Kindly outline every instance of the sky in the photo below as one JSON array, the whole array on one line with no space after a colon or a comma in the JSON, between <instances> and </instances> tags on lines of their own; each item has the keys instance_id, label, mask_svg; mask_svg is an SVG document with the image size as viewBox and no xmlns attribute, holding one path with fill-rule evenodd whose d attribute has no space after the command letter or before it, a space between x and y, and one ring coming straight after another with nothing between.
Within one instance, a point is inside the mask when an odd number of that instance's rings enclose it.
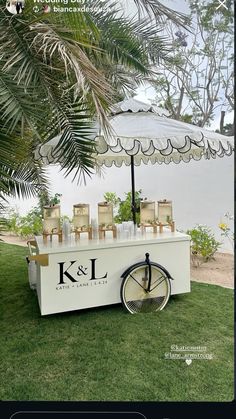
<instances>
[{"instance_id":1,"label":"sky","mask_svg":"<svg viewBox=\"0 0 236 419\"><path fill-rule=\"evenodd\" d=\"M172 9L182 13L188 13L188 7L186 1L187 0L168 0L162 1L164 0L159 0L162 4ZM132 0L120 0L124 5L125 9L127 10L128 14L134 14L136 10L136 8L134 5L134 1Z\"/></svg>"},{"instance_id":2,"label":"sky","mask_svg":"<svg viewBox=\"0 0 236 419\"><path fill-rule=\"evenodd\" d=\"M143 87L139 87L136 92L135 99L139 100L143 102L152 103L156 103L155 98L155 89L147 84L147 85ZM216 112L213 122L212 120L208 129L214 130L219 129L221 116L219 112ZM224 121L225 124L229 123L233 123L234 116L234 112L232 111L226 113Z\"/></svg>"}]
</instances>

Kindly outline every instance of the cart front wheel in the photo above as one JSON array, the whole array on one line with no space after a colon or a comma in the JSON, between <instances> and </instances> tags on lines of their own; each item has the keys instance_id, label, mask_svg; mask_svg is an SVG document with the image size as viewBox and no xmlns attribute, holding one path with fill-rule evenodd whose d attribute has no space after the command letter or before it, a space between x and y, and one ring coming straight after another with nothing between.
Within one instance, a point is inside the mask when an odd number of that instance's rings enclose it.
<instances>
[{"instance_id":1,"label":"cart front wheel","mask_svg":"<svg viewBox=\"0 0 236 419\"><path fill-rule=\"evenodd\" d=\"M155 312L163 309L167 303L170 295L171 290L170 281L166 273L161 268L156 266L151 263L148 266L145 262L140 266L136 267L127 273L123 280L121 287L121 300L125 308L132 314L142 312Z\"/></svg>"}]
</instances>

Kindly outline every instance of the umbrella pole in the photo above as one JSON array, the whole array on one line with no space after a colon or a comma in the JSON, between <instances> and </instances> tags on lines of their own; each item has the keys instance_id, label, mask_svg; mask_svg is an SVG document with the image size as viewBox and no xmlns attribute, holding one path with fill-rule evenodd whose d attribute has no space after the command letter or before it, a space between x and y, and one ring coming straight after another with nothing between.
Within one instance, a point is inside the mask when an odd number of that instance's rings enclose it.
<instances>
[{"instance_id":1,"label":"umbrella pole","mask_svg":"<svg viewBox=\"0 0 236 419\"><path fill-rule=\"evenodd\" d=\"M135 194L135 186L134 169L134 156L131 156L131 177L132 195L132 202L131 207L133 216L133 220L135 226L136 224L136 211Z\"/></svg>"}]
</instances>

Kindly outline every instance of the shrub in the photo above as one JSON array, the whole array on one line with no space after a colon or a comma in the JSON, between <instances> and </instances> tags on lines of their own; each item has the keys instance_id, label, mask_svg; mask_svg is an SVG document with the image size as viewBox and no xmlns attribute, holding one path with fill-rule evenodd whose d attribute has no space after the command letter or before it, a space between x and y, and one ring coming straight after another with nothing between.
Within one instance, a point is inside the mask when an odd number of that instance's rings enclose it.
<instances>
[{"instance_id":1,"label":"shrub","mask_svg":"<svg viewBox=\"0 0 236 419\"><path fill-rule=\"evenodd\" d=\"M20 217L18 211L12 208L10 208L5 214L5 219L4 217L5 223L5 229L3 230L9 231L17 235L19 231L19 225L18 227L19 217Z\"/></svg>"},{"instance_id":2,"label":"shrub","mask_svg":"<svg viewBox=\"0 0 236 419\"><path fill-rule=\"evenodd\" d=\"M18 212L14 210L10 209L7 217L6 218L6 230L19 236L23 238L31 238L32 236L42 234L42 228L43 230L42 221L42 217L37 207L30 210L26 216L20 216Z\"/></svg>"},{"instance_id":3,"label":"shrub","mask_svg":"<svg viewBox=\"0 0 236 419\"><path fill-rule=\"evenodd\" d=\"M125 200L123 201L113 192L108 192L104 194L104 198L107 202L111 202L115 208L116 206L117 208L117 214L114 218L115 223L121 223L124 221L131 221L133 220L132 209L132 192L129 192L125 193ZM142 190L140 190L135 192L135 195L136 211L137 212L136 217L137 222L139 225L140 219L140 203Z\"/></svg>"},{"instance_id":4,"label":"shrub","mask_svg":"<svg viewBox=\"0 0 236 419\"><path fill-rule=\"evenodd\" d=\"M28 239L36 235L42 234L43 230L43 221L42 223L43 215L43 206L49 204L54 205L60 203L61 194L56 193L54 196L50 197L47 191L42 191L38 197L39 201L37 206L33 208L24 216L20 216L18 211L13 209L9 209L8 213L5 219L6 225L5 230L9 231L23 238ZM63 217L66 218L66 216Z\"/></svg>"},{"instance_id":5,"label":"shrub","mask_svg":"<svg viewBox=\"0 0 236 419\"><path fill-rule=\"evenodd\" d=\"M196 227L187 231L187 234L191 236L191 250L193 255L201 256L205 259L203 260L206 261L213 257L215 253L218 249L220 247L221 243L216 240L213 233L212 233L211 229L206 226L201 225L197 225Z\"/></svg>"},{"instance_id":6,"label":"shrub","mask_svg":"<svg viewBox=\"0 0 236 419\"><path fill-rule=\"evenodd\" d=\"M33 209L25 216L19 218L19 230L18 234L23 238L28 238L33 236L36 235L42 234L43 228L41 215L39 215L35 209Z\"/></svg>"}]
</instances>

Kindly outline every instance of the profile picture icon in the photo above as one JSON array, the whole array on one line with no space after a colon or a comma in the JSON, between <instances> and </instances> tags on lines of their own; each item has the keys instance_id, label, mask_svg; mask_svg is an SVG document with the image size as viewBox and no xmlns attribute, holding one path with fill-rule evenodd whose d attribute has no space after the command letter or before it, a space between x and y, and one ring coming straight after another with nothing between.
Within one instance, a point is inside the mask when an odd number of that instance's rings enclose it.
<instances>
[{"instance_id":1,"label":"profile picture icon","mask_svg":"<svg viewBox=\"0 0 236 419\"><path fill-rule=\"evenodd\" d=\"M25 0L7 0L6 5L6 9L12 14L17 15L22 14L25 6Z\"/></svg>"},{"instance_id":2,"label":"profile picture icon","mask_svg":"<svg viewBox=\"0 0 236 419\"><path fill-rule=\"evenodd\" d=\"M49 6L45 4L44 5L43 3L42 8L43 13L50 13L51 9L50 6Z\"/></svg>"}]
</instances>

